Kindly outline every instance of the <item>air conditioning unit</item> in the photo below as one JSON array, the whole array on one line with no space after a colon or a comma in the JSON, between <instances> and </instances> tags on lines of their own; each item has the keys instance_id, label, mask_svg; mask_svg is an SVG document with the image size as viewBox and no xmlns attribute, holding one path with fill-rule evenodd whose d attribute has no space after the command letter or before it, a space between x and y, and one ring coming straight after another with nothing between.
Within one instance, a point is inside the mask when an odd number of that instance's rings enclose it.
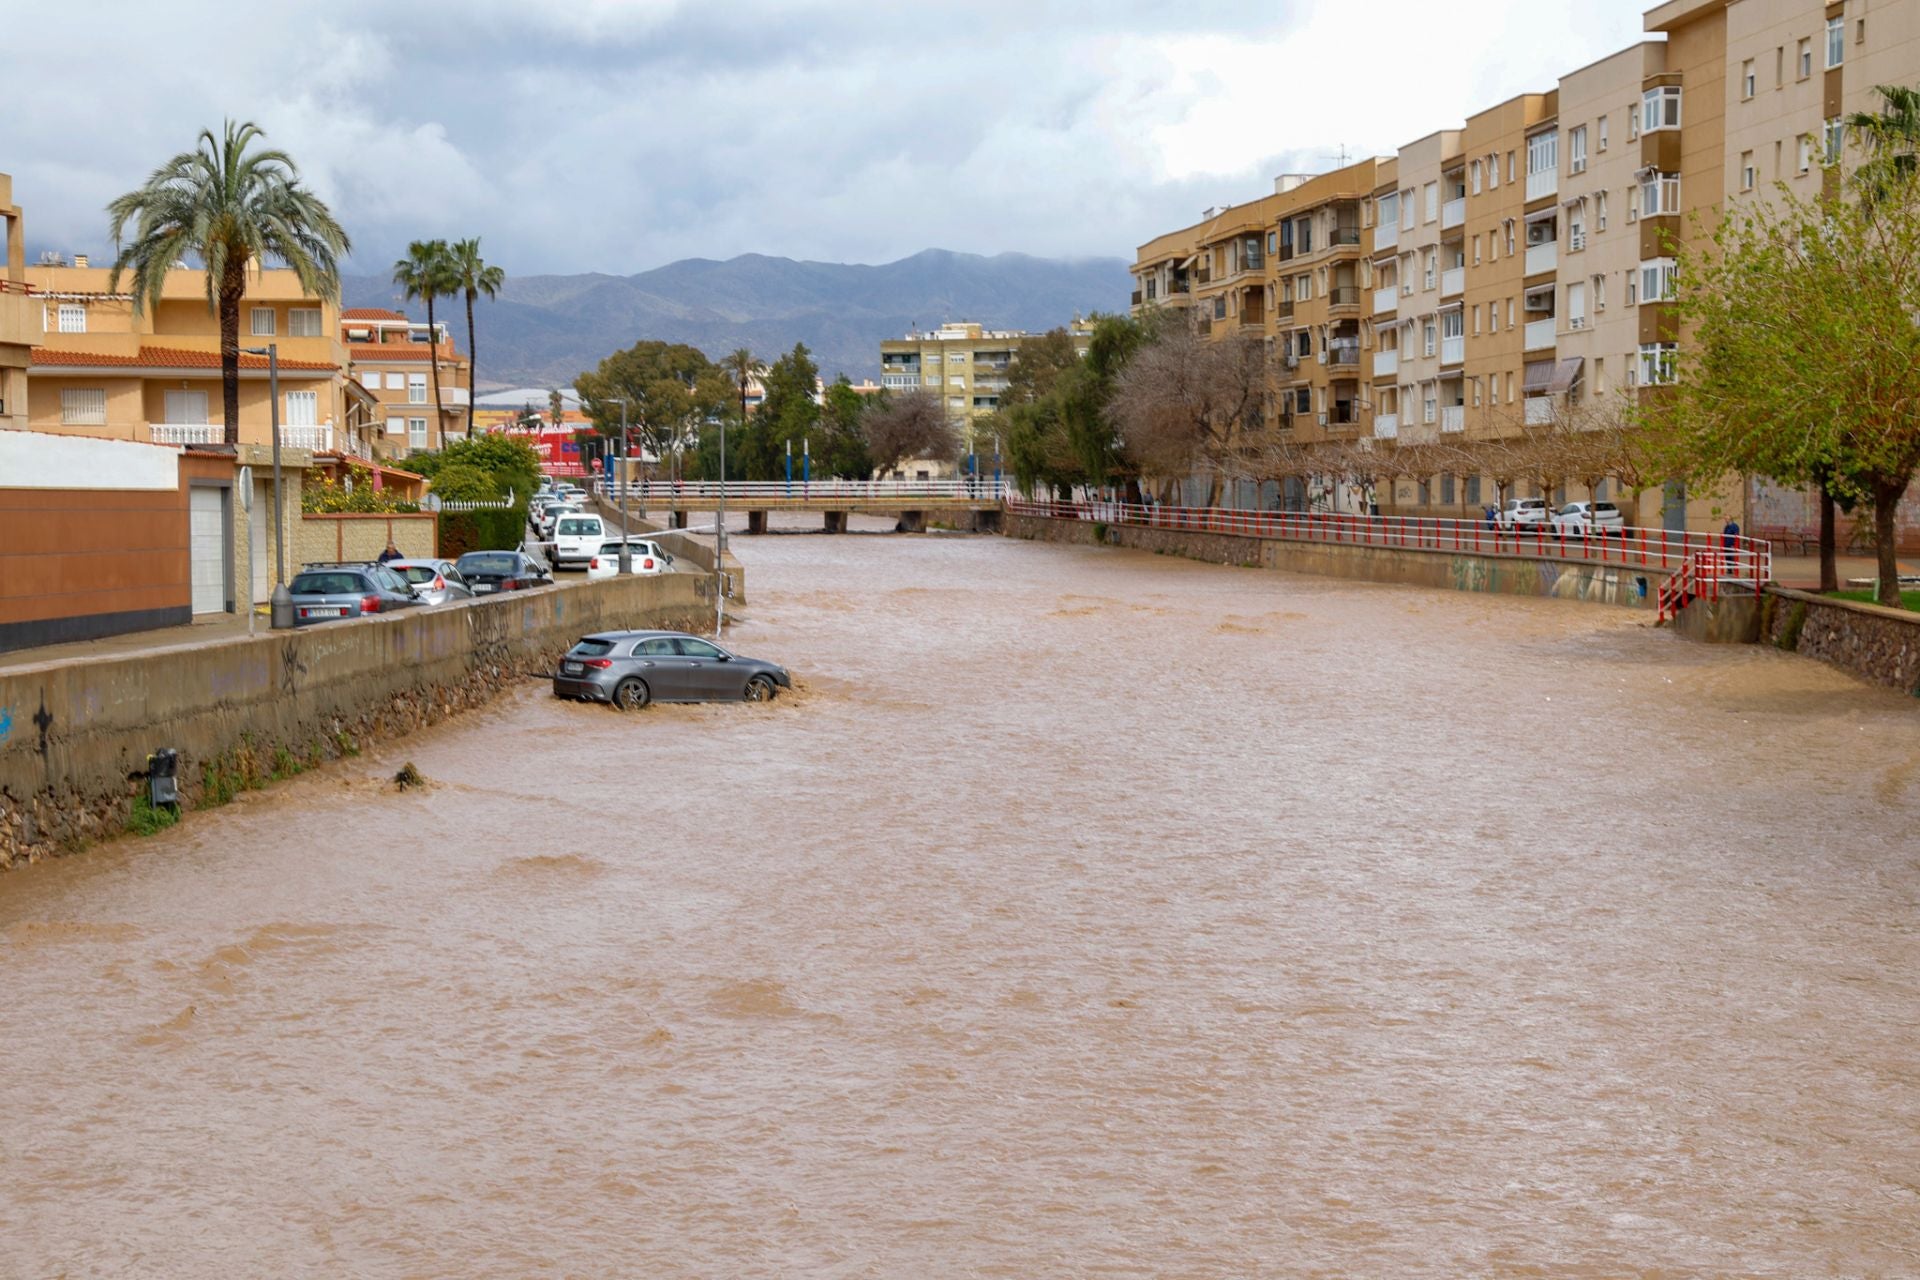
<instances>
[{"instance_id":1,"label":"air conditioning unit","mask_svg":"<svg viewBox=\"0 0 1920 1280\"><path fill-rule=\"evenodd\" d=\"M1584 330L1587 326L1587 317L1583 316L1574 316L1569 319L1569 330Z\"/></svg>"},{"instance_id":2,"label":"air conditioning unit","mask_svg":"<svg viewBox=\"0 0 1920 1280\"><path fill-rule=\"evenodd\" d=\"M1325 411L1320 411L1317 415L1317 422L1320 427L1327 427L1329 420L1329 414Z\"/></svg>"}]
</instances>

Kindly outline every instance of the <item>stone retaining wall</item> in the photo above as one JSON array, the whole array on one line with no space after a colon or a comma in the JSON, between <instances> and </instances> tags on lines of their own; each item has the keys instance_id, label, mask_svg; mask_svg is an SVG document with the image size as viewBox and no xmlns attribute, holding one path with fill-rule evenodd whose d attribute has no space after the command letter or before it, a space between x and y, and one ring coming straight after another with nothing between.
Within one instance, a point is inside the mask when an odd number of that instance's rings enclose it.
<instances>
[{"instance_id":1,"label":"stone retaining wall","mask_svg":"<svg viewBox=\"0 0 1920 1280\"><path fill-rule=\"evenodd\" d=\"M1770 586L1762 623L1762 639L1781 648L1817 658L1870 682L1897 688L1920 696L1920 614Z\"/></svg>"},{"instance_id":2,"label":"stone retaining wall","mask_svg":"<svg viewBox=\"0 0 1920 1280\"><path fill-rule=\"evenodd\" d=\"M1468 591L1569 599L1653 609L1665 571L1609 565L1592 565L1523 557L1295 541L1008 514L1003 529L1011 538L1124 546L1205 561L1376 582Z\"/></svg>"},{"instance_id":3,"label":"stone retaining wall","mask_svg":"<svg viewBox=\"0 0 1920 1280\"><path fill-rule=\"evenodd\" d=\"M297 630L105 657L0 669L0 867L74 849L122 831L149 752L167 745L180 751L180 783L187 808L238 784L252 785L411 731L485 702L508 684L547 671L579 635L601 629L654 626L691 629L711 622L710 580L692 575L660 575L578 583Z\"/></svg>"}]
</instances>

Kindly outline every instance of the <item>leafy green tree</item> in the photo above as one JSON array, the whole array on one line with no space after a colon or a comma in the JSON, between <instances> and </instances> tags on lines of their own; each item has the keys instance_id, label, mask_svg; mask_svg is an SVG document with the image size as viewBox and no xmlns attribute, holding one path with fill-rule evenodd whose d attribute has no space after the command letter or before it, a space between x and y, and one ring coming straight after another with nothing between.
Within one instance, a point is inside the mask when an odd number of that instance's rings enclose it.
<instances>
[{"instance_id":1,"label":"leafy green tree","mask_svg":"<svg viewBox=\"0 0 1920 1280\"><path fill-rule=\"evenodd\" d=\"M407 467L433 481L433 490L444 497L468 500L498 498L513 494L516 506L524 506L539 483L541 456L522 439L502 433L488 433L447 442L440 451L410 454ZM452 483L459 492L446 492L442 485ZM486 478L482 489L475 475Z\"/></svg>"},{"instance_id":2,"label":"leafy green tree","mask_svg":"<svg viewBox=\"0 0 1920 1280\"><path fill-rule=\"evenodd\" d=\"M160 301L168 271L179 261L196 256L205 268L207 301L219 319L224 438L229 445L239 443L239 316L250 264L277 261L292 269L306 292L329 299L339 296L338 259L350 250L350 240L325 204L301 183L295 163L279 149L248 149L265 134L254 124L228 121L221 138L204 129L195 150L178 154L155 171L143 186L109 203L112 239L119 248L109 279L109 291L118 291L121 272L131 270L133 305L137 313Z\"/></svg>"},{"instance_id":3,"label":"leafy green tree","mask_svg":"<svg viewBox=\"0 0 1920 1280\"><path fill-rule=\"evenodd\" d=\"M448 249L448 260L455 294L464 295L469 340L468 347L469 370L468 381L469 423L471 418L477 367L477 351L474 307L477 296L482 295L494 300L505 282L505 273L502 267L489 264L481 257L479 238L456 241Z\"/></svg>"},{"instance_id":4,"label":"leafy green tree","mask_svg":"<svg viewBox=\"0 0 1920 1280\"><path fill-rule=\"evenodd\" d=\"M455 294L457 284L453 263L447 242L443 240L412 241L405 257L395 262L392 275L393 282L402 289L407 300L424 300L427 313L435 413L436 436L444 432L438 357L438 336L435 321L436 298Z\"/></svg>"},{"instance_id":5,"label":"leafy green tree","mask_svg":"<svg viewBox=\"0 0 1920 1280\"><path fill-rule=\"evenodd\" d=\"M866 479L872 476L875 468L861 429L861 422L866 413L877 407L855 390L844 374L826 389L816 432L801 439L810 441L815 471L822 475L848 479Z\"/></svg>"},{"instance_id":6,"label":"leafy green tree","mask_svg":"<svg viewBox=\"0 0 1920 1280\"><path fill-rule=\"evenodd\" d=\"M661 457L684 449L705 424L731 409L734 387L725 371L692 345L643 340L604 359L594 372L583 373L574 381L584 408L600 436L618 437L622 418L621 399L626 400L626 416L642 449Z\"/></svg>"},{"instance_id":7,"label":"leafy green tree","mask_svg":"<svg viewBox=\"0 0 1920 1280\"><path fill-rule=\"evenodd\" d=\"M1894 513L1920 463L1920 322L1920 181L1882 184L1872 177L1855 185L1852 199L1805 201L1783 192L1773 203L1728 211L1709 242L1682 247L1679 263L1679 307L1697 336L1680 358L1677 384L1650 396L1647 415L1665 431L1672 459L1681 473L1706 478L1755 472L1794 486L1818 481L1840 496L1872 506L1883 604L1899 605Z\"/></svg>"},{"instance_id":8,"label":"leafy green tree","mask_svg":"<svg viewBox=\"0 0 1920 1280\"><path fill-rule=\"evenodd\" d=\"M1846 128L1866 154L1855 175L1862 196L1870 202L1913 181L1920 172L1920 91L1910 87L1881 85L1874 90L1882 97L1880 112L1856 112L1847 117Z\"/></svg>"},{"instance_id":9,"label":"leafy green tree","mask_svg":"<svg viewBox=\"0 0 1920 1280\"><path fill-rule=\"evenodd\" d=\"M727 475L728 479L769 480L784 477L785 441L800 441L816 430L822 409L814 399L819 370L804 344L796 344L794 350L774 361L760 376L766 395L745 426L728 434ZM699 456L700 474L707 479L719 478L718 433L711 431L702 433Z\"/></svg>"}]
</instances>

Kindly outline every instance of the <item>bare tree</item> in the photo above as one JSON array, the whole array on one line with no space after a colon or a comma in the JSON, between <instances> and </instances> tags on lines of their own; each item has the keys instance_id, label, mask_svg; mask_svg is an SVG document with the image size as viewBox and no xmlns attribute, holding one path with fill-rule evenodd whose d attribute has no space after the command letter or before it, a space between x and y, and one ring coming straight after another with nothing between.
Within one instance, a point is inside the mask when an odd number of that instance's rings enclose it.
<instances>
[{"instance_id":1,"label":"bare tree","mask_svg":"<svg viewBox=\"0 0 1920 1280\"><path fill-rule=\"evenodd\" d=\"M893 398L862 415L859 425L875 469L882 472L894 469L900 462L911 459L956 460L962 447L959 433L947 416L939 396L922 390L914 390Z\"/></svg>"},{"instance_id":2,"label":"bare tree","mask_svg":"<svg viewBox=\"0 0 1920 1280\"><path fill-rule=\"evenodd\" d=\"M1114 394L1107 411L1128 459L1143 476L1181 477L1203 468L1213 473L1209 504L1217 501L1221 479L1219 465L1253 444L1250 431L1262 423L1268 371L1262 342L1237 336L1214 341L1191 325L1171 325L1153 341L1141 347L1116 378Z\"/></svg>"}]
</instances>

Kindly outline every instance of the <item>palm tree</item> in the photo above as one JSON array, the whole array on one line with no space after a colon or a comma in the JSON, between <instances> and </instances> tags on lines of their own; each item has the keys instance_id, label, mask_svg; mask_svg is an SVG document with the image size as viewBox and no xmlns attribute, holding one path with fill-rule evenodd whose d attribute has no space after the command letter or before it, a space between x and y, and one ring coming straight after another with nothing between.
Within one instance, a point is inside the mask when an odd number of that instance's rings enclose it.
<instances>
[{"instance_id":1,"label":"palm tree","mask_svg":"<svg viewBox=\"0 0 1920 1280\"><path fill-rule=\"evenodd\" d=\"M751 383L765 373L767 367L746 348L741 348L734 351L720 361L720 366L737 388L739 396L741 421L743 430L747 419L747 398Z\"/></svg>"},{"instance_id":2,"label":"palm tree","mask_svg":"<svg viewBox=\"0 0 1920 1280\"><path fill-rule=\"evenodd\" d=\"M1903 86L1876 86L1883 110L1879 112L1856 112L1846 118L1846 128L1856 136L1867 155L1858 175L1864 195L1870 200L1877 200L1895 187L1913 179L1920 168L1920 90Z\"/></svg>"},{"instance_id":3,"label":"palm tree","mask_svg":"<svg viewBox=\"0 0 1920 1280\"><path fill-rule=\"evenodd\" d=\"M449 250L449 260L457 292L464 294L469 335L469 423L471 419L477 361L474 315L476 295L483 294L490 299L494 299L506 280L503 268L487 264L480 255L478 238L456 241Z\"/></svg>"},{"instance_id":4,"label":"palm tree","mask_svg":"<svg viewBox=\"0 0 1920 1280\"><path fill-rule=\"evenodd\" d=\"M395 262L392 281L402 288L406 300L423 300L426 304L432 371L436 434L444 432L438 362L438 336L434 316L435 298L454 294L455 288L449 250L445 240L412 241L405 257Z\"/></svg>"},{"instance_id":5,"label":"palm tree","mask_svg":"<svg viewBox=\"0 0 1920 1280\"><path fill-rule=\"evenodd\" d=\"M297 167L285 151L248 148L265 134L254 123L227 120L221 138L203 129L194 151L180 153L156 170L143 186L116 199L107 208L117 252L108 287L116 293L122 270L132 270L132 300L136 313L160 300L168 271L192 254L204 265L209 308L218 315L223 392L224 441L239 444L239 315L250 266L272 257L294 271L306 293L331 300L339 295L338 259L350 250L350 240L323 201L300 183ZM131 223L132 240L122 242Z\"/></svg>"}]
</instances>

